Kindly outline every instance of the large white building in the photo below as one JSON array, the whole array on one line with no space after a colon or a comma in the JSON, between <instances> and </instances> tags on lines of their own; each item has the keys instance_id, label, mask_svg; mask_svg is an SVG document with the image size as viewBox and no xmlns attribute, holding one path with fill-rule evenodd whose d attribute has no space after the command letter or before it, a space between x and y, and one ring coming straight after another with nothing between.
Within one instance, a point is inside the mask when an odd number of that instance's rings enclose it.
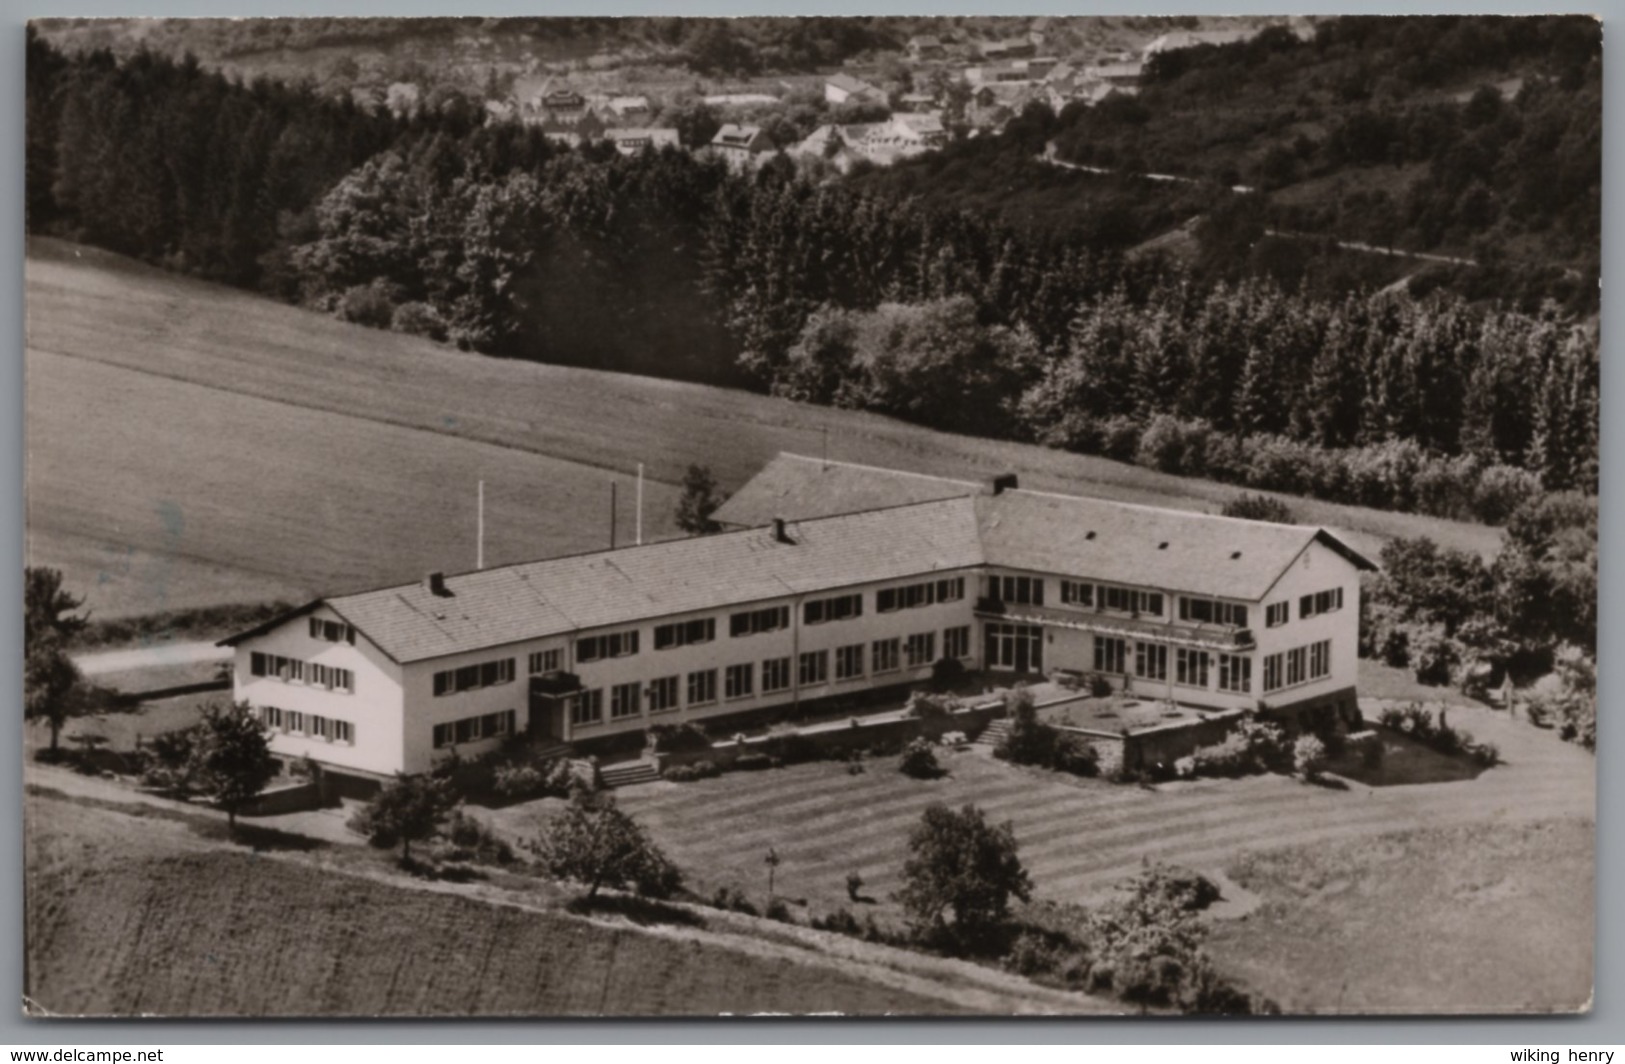
<instances>
[{"instance_id":1,"label":"large white building","mask_svg":"<svg viewBox=\"0 0 1625 1064\"><path fill-rule=\"evenodd\" d=\"M781 455L718 510L719 534L488 569L323 599L223 642L235 648L236 697L253 705L273 731L273 750L364 775L422 771L448 751L477 755L519 731L547 743L577 743L668 723L749 714L923 681L940 658L1013 674L1095 671L1137 691L1199 707L1248 709L1292 719L1340 715L1353 722L1360 571L1372 565L1325 530L1231 519L1020 489L1012 475L982 484Z\"/></svg>"}]
</instances>

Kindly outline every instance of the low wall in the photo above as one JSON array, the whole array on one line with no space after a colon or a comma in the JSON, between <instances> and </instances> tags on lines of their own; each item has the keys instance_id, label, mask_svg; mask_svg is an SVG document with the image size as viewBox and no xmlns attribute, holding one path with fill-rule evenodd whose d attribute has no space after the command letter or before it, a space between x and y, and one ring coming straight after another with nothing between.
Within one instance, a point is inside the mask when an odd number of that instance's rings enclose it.
<instances>
[{"instance_id":1,"label":"low wall","mask_svg":"<svg viewBox=\"0 0 1625 1064\"><path fill-rule=\"evenodd\" d=\"M1124 738L1124 767L1131 771L1143 770L1154 773L1171 773L1175 761L1192 753L1199 747L1213 745L1223 741L1245 716L1244 711L1236 710L1209 716L1203 720L1174 723L1132 733Z\"/></svg>"},{"instance_id":2,"label":"low wall","mask_svg":"<svg viewBox=\"0 0 1625 1064\"><path fill-rule=\"evenodd\" d=\"M1356 688L1353 686L1279 706L1269 705L1259 711L1259 719L1280 725L1290 738L1305 730L1320 733L1329 730L1340 720L1349 732L1362 730L1365 726L1359 707Z\"/></svg>"},{"instance_id":3,"label":"low wall","mask_svg":"<svg viewBox=\"0 0 1625 1064\"><path fill-rule=\"evenodd\" d=\"M856 717L856 724L819 724L792 731L714 743L709 750L653 753L650 757L661 772L671 767L707 760L725 768L743 754L756 753L782 757L790 744L810 744L821 752L849 751L879 745L901 746L918 737L937 739L950 732L980 733L992 719L1004 714L1002 701L989 704L963 708L942 717L908 717L866 721Z\"/></svg>"},{"instance_id":4,"label":"low wall","mask_svg":"<svg viewBox=\"0 0 1625 1064\"><path fill-rule=\"evenodd\" d=\"M239 808L238 815L246 817L274 816L317 809L324 805L322 784L317 780L310 777L273 785Z\"/></svg>"}]
</instances>

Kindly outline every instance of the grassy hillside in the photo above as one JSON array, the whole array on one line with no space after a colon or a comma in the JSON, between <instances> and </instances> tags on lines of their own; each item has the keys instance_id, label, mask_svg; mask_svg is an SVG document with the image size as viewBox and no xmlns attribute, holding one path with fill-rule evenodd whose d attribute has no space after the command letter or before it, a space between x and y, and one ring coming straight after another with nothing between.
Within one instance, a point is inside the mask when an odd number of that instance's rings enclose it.
<instances>
[{"instance_id":1,"label":"grassy hillside","mask_svg":"<svg viewBox=\"0 0 1625 1064\"><path fill-rule=\"evenodd\" d=\"M820 965L794 963L769 951L726 949L701 934L605 926L567 915L489 904L467 896L413 889L204 843L180 824L37 796L30 797L27 994L37 1007L58 1014L229 1016L302 1015L342 1016L649 1015L832 1011L854 1014L958 1012L953 1002L909 992Z\"/></svg>"},{"instance_id":2,"label":"grassy hillside","mask_svg":"<svg viewBox=\"0 0 1625 1064\"><path fill-rule=\"evenodd\" d=\"M1215 510L1238 489L1034 446L953 436L870 414L809 406L739 391L463 354L426 341L352 326L231 289L182 278L94 249L41 238L31 242L27 264L27 555L29 563L60 566L97 613L108 616L207 603L286 598L419 578L425 571L473 568L476 480L486 479L486 560L491 565L609 545L609 482L619 483L619 543L631 542L635 464L646 462L645 533L670 536L677 486L688 463L708 464L731 491L780 450L818 454L827 428L830 457L968 478L1016 470L1027 486L1195 510ZM1498 529L1300 500L1292 503L1301 520L1343 529L1358 547L1374 554L1384 537L1427 534L1449 545L1490 555L1500 547Z\"/></svg>"}]
</instances>

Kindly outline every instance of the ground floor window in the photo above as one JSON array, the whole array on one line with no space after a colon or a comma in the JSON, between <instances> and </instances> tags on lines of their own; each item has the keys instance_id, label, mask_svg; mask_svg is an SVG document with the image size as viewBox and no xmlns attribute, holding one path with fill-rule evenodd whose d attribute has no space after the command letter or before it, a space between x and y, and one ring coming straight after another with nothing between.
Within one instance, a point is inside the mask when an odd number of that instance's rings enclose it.
<instances>
[{"instance_id":1,"label":"ground floor window","mask_svg":"<svg viewBox=\"0 0 1625 1064\"><path fill-rule=\"evenodd\" d=\"M603 693L601 689L581 690L571 706L571 724L578 726L597 724L602 721L603 701Z\"/></svg>"},{"instance_id":2,"label":"ground floor window","mask_svg":"<svg viewBox=\"0 0 1625 1064\"><path fill-rule=\"evenodd\" d=\"M1311 644L1309 648L1310 658L1309 677L1314 680L1330 675L1331 669L1331 644L1328 639Z\"/></svg>"},{"instance_id":3,"label":"ground floor window","mask_svg":"<svg viewBox=\"0 0 1625 1064\"><path fill-rule=\"evenodd\" d=\"M512 734L515 729L516 714L512 709L493 713L471 716L435 725L433 729L433 744L437 749L480 740L500 737ZM315 721L323 719L312 717L312 728L316 727Z\"/></svg>"},{"instance_id":4,"label":"ground floor window","mask_svg":"<svg viewBox=\"0 0 1625 1064\"><path fill-rule=\"evenodd\" d=\"M649 708L651 712L659 712L678 708L678 676L670 676L656 679L650 682L648 691L649 697Z\"/></svg>"},{"instance_id":5,"label":"ground floor window","mask_svg":"<svg viewBox=\"0 0 1625 1064\"><path fill-rule=\"evenodd\" d=\"M921 667L931 664L935 659L935 632L910 634L904 647L907 665L912 668Z\"/></svg>"},{"instance_id":6,"label":"ground floor window","mask_svg":"<svg viewBox=\"0 0 1625 1064\"><path fill-rule=\"evenodd\" d=\"M943 657L953 659L964 659L970 657L970 626L960 626L943 630Z\"/></svg>"},{"instance_id":7,"label":"ground floor window","mask_svg":"<svg viewBox=\"0 0 1625 1064\"><path fill-rule=\"evenodd\" d=\"M1204 688L1208 687L1209 654L1205 651L1183 648L1179 648L1176 653L1176 682L1182 685Z\"/></svg>"},{"instance_id":8,"label":"ground floor window","mask_svg":"<svg viewBox=\"0 0 1625 1064\"><path fill-rule=\"evenodd\" d=\"M642 707L642 688L640 683L632 682L616 685L611 689L610 712L611 719L623 719L640 715Z\"/></svg>"},{"instance_id":9,"label":"ground floor window","mask_svg":"<svg viewBox=\"0 0 1625 1064\"><path fill-rule=\"evenodd\" d=\"M1163 644L1142 642L1136 642L1135 659L1135 675L1140 678L1162 681L1167 679L1167 646Z\"/></svg>"},{"instance_id":10,"label":"ground floor window","mask_svg":"<svg viewBox=\"0 0 1625 1064\"><path fill-rule=\"evenodd\" d=\"M1250 693L1251 681L1251 659L1243 656L1220 654L1218 658L1218 690L1223 691L1241 693Z\"/></svg>"},{"instance_id":11,"label":"ground floor window","mask_svg":"<svg viewBox=\"0 0 1625 1064\"><path fill-rule=\"evenodd\" d=\"M901 643L898 638L885 639L872 642L872 669L876 674L894 671L900 669L901 651Z\"/></svg>"},{"instance_id":12,"label":"ground floor window","mask_svg":"<svg viewBox=\"0 0 1625 1064\"><path fill-rule=\"evenodd\" d=\"M1306 678L1307 654L1307 648L1301 647L1287 651L1286 683L1289 687L1304 682Z\"/></svg>"},{"instance_id":13,"label":"ground floor window","mask_svg":"<svg viewBox=\"0 0 1625 1064\"><path fill-rule=\"evenodd\" d=\"M790 688L790 659L786 657L762 661L762 691L767 694Z\"/></svg>"},{"instance_id":14,"label":"ground floor window","mask_svg":"<svg viewBox=\"0 0 1625 1064\"><path fill-rule=\"evenodd\" d=\"M353 745L355 733L354 725L346 721L314 714L286 711L278 707L265 706L259 708L258 713L260 720L268 730L299 732L334 743Z\"/></svg>"},{"instance_id":15,"label":"ground floor window","mask_svg":"<svg viewBox=\"0 0 1625 1064\"><path fill-rule=\"evenodd\" d=\"M862 677L864 673L864 646L859 644L836 648L836 680L847 680Z\"/></svg>"},{"instance_id":16,"label":"ground floor window","mask_svg":"<svg viewBox=\"0 0 1625 1064\"><path fill-rule=\"evenodd\" d=\"M1126 674L1126 641L1120 638L1096 636L1093 641L1094 649L1094 668L1096 672L1115 674Z\"/></svg>"},{"instance_id":17,"label":"ground floor window","mask_svg":"<svg viewBox=\"0 0 1625 1064\"><path fill-rule=\"evenodd\" d=\"M815 651L801 653L799 665L799 683L803 686L821 684L828 681L828 651Z\"/></svg>"},{"instance_id":18,"label":"ground floor window","mask_svg":"<svg viewBox=\"0 0 1625 1064\"><path fill-rule=\"evenodd\" d=\"M748 663L739 665L729 666L726 670L724 679L725 689L725 697L729 699L736 699L750 696L753 692L753 665Z\"/></svg>"},{"instance_id":19,"label":"ground floor window","mask_svg":"<svg viewBox=\"0 0 1625 1064\"><path fill-rule=\"evenodd\" d=\"M986 662L988 668L1011 669L1020 672L1042 672L1042 654L1043 636L1042 627L1036 626L990 623L985 626Z\"/></svg>"},{"instance_id":20,"label":"ground floor window","mask_svg":"<svg viewBox=\"0 0 1625 1064\"><path fill-rule=\"evenodd\" d=\"M687 704L692 705L706 704L717 701L717 671L712 669L689 672L687 679Z\"/></svg>"}]
</instances>

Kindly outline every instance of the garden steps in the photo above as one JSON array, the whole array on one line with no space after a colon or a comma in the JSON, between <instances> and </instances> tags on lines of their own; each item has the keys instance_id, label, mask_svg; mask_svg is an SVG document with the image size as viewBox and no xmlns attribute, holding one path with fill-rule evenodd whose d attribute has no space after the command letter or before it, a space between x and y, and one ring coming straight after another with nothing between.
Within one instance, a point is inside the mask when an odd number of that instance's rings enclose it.
<instances>
[{"instance_id":1,"label":"garden steps","mask_svg":"<svg viewBox=\"0 0 1625 1064\"><path fill-rule=\"evenodd\" d=\"M662 776L653 762L640 760L601 767L599 771L600 781L605 788L615 788L659 780Z\"/></svg>"},{"instance_id":2,"label":"garden steps","mask_svg":"<svg viewBox=\"0 0 1625 1064\"><path fill-rule=\"evenodd\" d=\"M977 738L973 745L981 747L994 748L1003 743L1009 734L1010 723L1009 719L997 719L990 722Z\"/></svg>"}]
</instances>

